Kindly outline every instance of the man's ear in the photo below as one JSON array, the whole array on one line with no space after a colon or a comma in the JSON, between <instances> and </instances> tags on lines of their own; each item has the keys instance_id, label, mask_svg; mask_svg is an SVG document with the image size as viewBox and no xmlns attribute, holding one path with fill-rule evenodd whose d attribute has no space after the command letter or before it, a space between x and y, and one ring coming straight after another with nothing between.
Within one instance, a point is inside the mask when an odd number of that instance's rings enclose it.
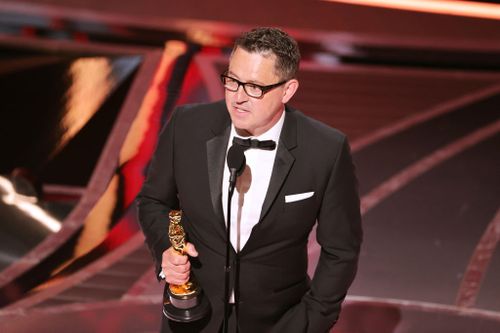
<instances>
[{"instance_id":1,"label":"man's ear","mask_svg":"<svg viewBox=\"0 0 500 333\"><path fill-rule=\"evenodd\" d=\"M297 79L291 79L285 83L285 87L284 92L282 99L282 103L284 104L288 102L293 96L297 90L299 86L299 83Z\"/></svg>"}]
</instances>

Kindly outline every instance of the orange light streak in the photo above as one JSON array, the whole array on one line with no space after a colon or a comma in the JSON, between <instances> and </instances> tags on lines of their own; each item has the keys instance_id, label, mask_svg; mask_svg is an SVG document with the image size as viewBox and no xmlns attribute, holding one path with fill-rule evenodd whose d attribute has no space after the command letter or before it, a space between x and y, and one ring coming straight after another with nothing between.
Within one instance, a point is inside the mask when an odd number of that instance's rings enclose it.
<instances>
[{"instance_id":1,"label":"orange light streak","mask_svg":"<svg viewBox=\"0 0 500 333\"><path fill-rule=\"evenodd\" d=\"M394 9L413 11L436 14L450 15L489 19L500 20L500 5L487 3L477 3L462 1L440 0L322 0L325 1L358 5L370 6Z\"/></svg>"}]
</instances>

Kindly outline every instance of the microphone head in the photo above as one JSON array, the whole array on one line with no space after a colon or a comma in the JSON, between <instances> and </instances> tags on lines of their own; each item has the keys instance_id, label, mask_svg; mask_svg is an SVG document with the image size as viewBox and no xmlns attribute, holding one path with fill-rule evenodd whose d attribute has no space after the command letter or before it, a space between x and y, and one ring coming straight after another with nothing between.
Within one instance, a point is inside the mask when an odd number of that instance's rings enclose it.
<instances>
[{"instance_id":1,"label":"microphone head","mask_svg":"<svg viewBox=\"0 0 500 333\"><path fill-rule=\"evenodd\" d=\"M246 159L244 153L244 148L241 146L237 144L233 144L230 148L228 152L227 159L228 166L230 170L235 170L237 175L240 175L243 171L246 164Z\"/></svg>"}]
</instances>

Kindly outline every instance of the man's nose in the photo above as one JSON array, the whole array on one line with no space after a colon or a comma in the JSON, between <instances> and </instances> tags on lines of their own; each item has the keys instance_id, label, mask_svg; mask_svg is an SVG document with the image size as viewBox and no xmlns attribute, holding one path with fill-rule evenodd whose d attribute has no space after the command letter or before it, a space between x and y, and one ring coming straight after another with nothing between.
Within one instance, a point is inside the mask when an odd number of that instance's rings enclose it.
<instances>
[{"instance_id":1,"label":"man's nose","mask_svg":"<svg viewBox=\"0 0 500 333\"><path fill-rule=\"evenodd\" d=\"M244 87L241 85L240 85L235 93L236 95L235 97L237 102L240 103L245 102L248 98L248 96L244 90Z\"/></svg>"}]
</instances>

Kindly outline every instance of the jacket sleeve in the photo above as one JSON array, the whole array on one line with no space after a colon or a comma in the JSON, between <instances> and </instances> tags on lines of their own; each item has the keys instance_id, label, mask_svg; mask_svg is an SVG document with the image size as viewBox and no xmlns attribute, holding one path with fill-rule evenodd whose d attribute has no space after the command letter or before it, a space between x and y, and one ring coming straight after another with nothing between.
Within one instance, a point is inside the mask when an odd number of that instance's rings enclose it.
<instances>
[{"instance_id":1,"label":"jacket sleeve","mask_svg":"<svg viewBox=\"0 0 500 333\"><path fill-rule=\"evenodd\" d=\"M336 322L340 312L341 304L345 298L347 291L355 276L362 237L361 221L356 177L348 143L344 137L332 170L323 198L317 220L317 240L321 248L321 253L309 290L298 305L292 308L283 316L273 332L308 332L312 333L327 332Z\"/></svg>"},{"instance_id":2,"label":"jacket sleeve","mask_svg":"<svg viewBox=\"0 0 500 333\"><path fill-rule=\"evenodd\" d=\"M162 130L159 137L155 153L153 155L145 181L137 198L138 216L140 226L145 236L145 240L153 256L155 262L156 276L161 270L162 253L171 246L168 236L168 212L173 209L178 209L179 205L175 180L174 167L174 154L175 126L178 111L175 109L170 120Z\"/></svg>"}]
</instances>

